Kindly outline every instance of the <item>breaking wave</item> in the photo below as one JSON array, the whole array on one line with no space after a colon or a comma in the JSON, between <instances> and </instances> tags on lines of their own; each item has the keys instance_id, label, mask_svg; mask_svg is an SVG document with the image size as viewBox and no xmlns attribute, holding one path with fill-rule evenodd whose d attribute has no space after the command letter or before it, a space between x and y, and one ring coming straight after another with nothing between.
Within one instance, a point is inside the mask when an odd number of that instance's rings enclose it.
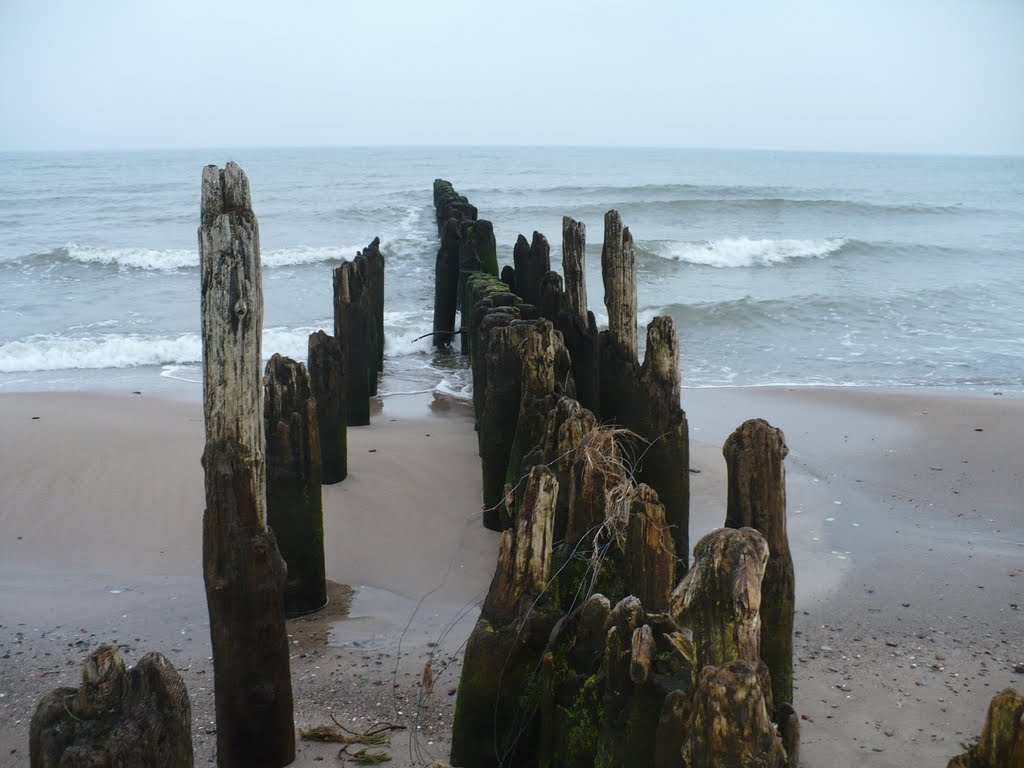
<instances>
[{"instance_id":1,"label":"breaking wave","mask_svg":"<svg viewBox=\"0 0 1024 768\"><path fill-rule=\"evenodd\" d=\"M769 266L797 259L824 258L838 253L850 242L844 238L822 239L752 239L741 237L699 242L655 241L640 244L642 248L653 255L664 259L698 265L719 268L733 268Z\"/></svg>"}]
</instances>

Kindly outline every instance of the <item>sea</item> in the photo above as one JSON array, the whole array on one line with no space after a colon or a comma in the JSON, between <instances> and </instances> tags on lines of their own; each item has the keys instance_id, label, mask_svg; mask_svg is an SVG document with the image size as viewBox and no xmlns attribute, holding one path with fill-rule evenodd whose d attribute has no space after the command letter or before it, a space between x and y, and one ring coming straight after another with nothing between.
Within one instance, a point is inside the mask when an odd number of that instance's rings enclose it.
<instances>
[{"instance_id":1,"label":"sea","mask_svg":"<svg viewBox=\"0 0 1024 768\"><path fill-rule=\"evenodd\" d=\"M460 147L400 148L338 148L0 153L0 391L136 391L201 398L200 282L197 241L202 167L236 160L248 174L260 230L265 304L263 351L305 359L308 334L332 327L332 270L378 236L386 259L384 396L422 391L464 399L472 386L463 356L430 348L434 267L438 243L431 193L434 178L447 178L494 224L500 263L510 263L516 235L542 232L551 243L553 267L560 268L561 219L564 214L586 223L588 298L600 326L606 321L599 268L604 212L617 208L637 243L640 331L656 314L672 316L679 334L683 387L793 386L930 387L963 390L1024 390L1024 157L967 157L672 149Z\"/></svg>"}]
</instances>

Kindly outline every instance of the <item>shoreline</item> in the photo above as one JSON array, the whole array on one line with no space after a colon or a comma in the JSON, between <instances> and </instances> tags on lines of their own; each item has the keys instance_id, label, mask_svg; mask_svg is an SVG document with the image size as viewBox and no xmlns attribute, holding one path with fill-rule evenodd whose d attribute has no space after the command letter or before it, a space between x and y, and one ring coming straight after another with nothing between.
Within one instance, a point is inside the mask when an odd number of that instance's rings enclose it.
<instances>
[{"instance_id":1,"label":"shoreline","mask_svg":"<svg viewBox=\"0 0 1024 768\"><path fill-rule=\"evenodd\" d=\"M744 418L763 417L786 433L790 540L797 572L796 707L803 716L804 766L942 764L978 733L989 700L1000 688L1024 682L1012 669L1024 644L1021 613L1010 607L1024 582L1024 525L1018 505L1024 494L1015 427L1024 415L1024 397L856 388L684 388L691 438L691 542L724 521L725 489L721 442ZM183 673L192 699L197 763L212 750L209 639L198 546L203 495L200 459L203 437L201 404L146 394L2 392L0 481L7 494L0 512L0 690L0 765L24 765L29 719L41 692L75 680L86 654L102 641L117 641L131 664L147 650L161 650ZM461 649L493 570L498 537L479 525L479 463L469 404L452 398L397 393L381 400L371 428L350 429L350 479L324 490L328 579L355 588L348 603L339 585L329 611L291 622L297 727L323 724L332 713L356 724L378 718L411 724L415 738L399 734L391 750L393 765L418 765L415 754L444 760ZM300 741L296 766L333 758L336 748ZM421 701L417 679L431 651L436 665L433 696Z\"/></svg>"}]
</instances>

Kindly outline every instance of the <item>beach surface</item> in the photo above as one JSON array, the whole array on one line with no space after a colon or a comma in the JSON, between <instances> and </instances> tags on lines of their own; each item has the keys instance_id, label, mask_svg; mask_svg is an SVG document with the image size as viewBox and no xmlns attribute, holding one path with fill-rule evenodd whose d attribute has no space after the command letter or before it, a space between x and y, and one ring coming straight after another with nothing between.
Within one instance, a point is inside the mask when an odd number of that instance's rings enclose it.
<instances>
[{"instance_id":1,"label":"beach surface","mask_svg":"<svg viewBox=\"0 0 1024 768\"><path fill-rule=\"evenodd\" d=\"M980 730L988 700L1006 685L1024 686L1015 668L1024 663L1024 467L1019 454L1024 401L1021 395L918 390L738 388L683 390L691 431L691 542L723 522L726 499L721 443L745 418L764 417L786 433L789 527L797 580L795 707L802 716L802 765L813 767L943 765ZM166 654L186 680L192 703L197 765L212 764L215 733L208 622L201 574L202 404L130 394L45 394L0 394L0 766L27 766L29 720L41 694L60 685L76 685L87 653L103 642L117 643L129 665L152 649ZM289 622L297 728L339 722L357 731L382 721L407 726L391 742L392 766L418 766L445 759L462 650L493 572L498 536L480 525L480 471L470 411L464 402L429 396L383 398L370 426L349 430L349 479L324 489L325 543L331 602L324 612ZM299 740L296 765L333 764L338 747ZM428 660L435 680L428 695L419 683Z\"/></svg>"}]
</instances>

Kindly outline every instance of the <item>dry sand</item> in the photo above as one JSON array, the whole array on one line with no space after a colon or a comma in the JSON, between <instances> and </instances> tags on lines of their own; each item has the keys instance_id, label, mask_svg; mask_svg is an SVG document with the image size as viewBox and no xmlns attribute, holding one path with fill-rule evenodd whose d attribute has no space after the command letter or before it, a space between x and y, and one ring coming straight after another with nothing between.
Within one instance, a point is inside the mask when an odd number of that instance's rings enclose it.
<instances>
[{"instance_id":1,"label":"dry sand","mask_svg":"<svg viewBox=\"0 0 1024 768\"><path fill-rule=\"evenodd\" d=\"M792 453L787 461L791 540L797 573L796 707L803 715L803 764L810 767L941 765L978 731L989 698L1004 686L1024 684L1014 667L1024 662L1024 512L1020 437L1024 398L1005 396L859 390L732 389L684 391L691 427L693 479L691 542L724 520L724 465L719 448L729 431L746 418L761 416L784 429ZM100 642L117 642L130 664L150 649L163 651L184 675L193 703L197 765L212 763L214 732L208 627L200 567L202 418L200 404L129 395L0 394L0 766L26 766L28 721L42 691L76 682L84 656ZM479 524L479 463L471 419L464 405L443 400L387 398L372 427L350 430L350 478L324 490L327 566L333 602L325 613L290 622L297 726L326 723L332 715L356 729L382 719L410 726L392 744L393 765L422 765L445 758L461 649L493 570L497 538ZM333 764L336 747L299 742L297 765ZM432 653L435 677L432 696L421 696L418 679Z\"/></svg>"}]
</instances>

